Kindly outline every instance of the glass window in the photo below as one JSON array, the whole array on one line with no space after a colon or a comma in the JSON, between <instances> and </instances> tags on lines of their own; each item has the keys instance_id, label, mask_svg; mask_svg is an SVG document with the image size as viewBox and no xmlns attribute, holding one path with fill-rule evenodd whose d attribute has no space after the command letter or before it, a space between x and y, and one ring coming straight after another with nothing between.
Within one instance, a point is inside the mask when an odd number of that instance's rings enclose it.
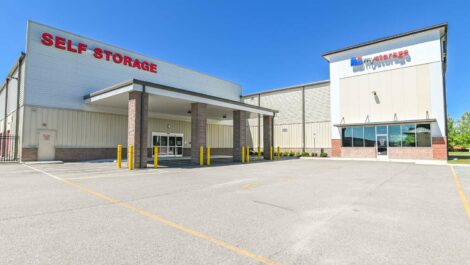
<instances>
[{"instance_id":1,"label":"glass window","mask_svg":"<svg viewBox=\"0 0 470 265\"><path fill-rule=\"evenodd\" d=\"M401 126L402 134L402 146L405 147L415 147L416 145L416 137L415 133L416 131L416 127L413 123L412 125L403 125Z\"/></svg>"},{"instance_id":2,"label":"glass window","mask_svg":"<svg viewBox=\"0 0 470 265\"><path fill-rule=\"evenodd\" d=\"M377 134L387 134L387 126L378 126L376 127L377 129Z\"/></svg>"},{"instance_id":3,"label":"glass window","mask_svg":"<svg viewBox=\"0 0 470 265\"><path fill-rule=\"evenodd\" d=\"M392 147L401 147L401 126L399 125L395 125L393 126L388 126L389 146Z\"/></svg>"},{"instance_id":4,"label":"glass window","mask_svg":"<svg viewBox=\"0 0 470 265\"><path fill-rule=\"evenodd\" d=\"M365 146L368 147L375 147L376 141L375 127L371 126L373 127L364 127L364 136Z\"/></svg>"},{"instance_id":5,"label":"glass window","mask_svg":"<svg viewBox=\"0 0 470 265\"><path fill-rule=\"evenodd\" d=\"M418 147L430 147L431 145L431 131L430 124L418 124L416 128L416 132L417 144Z\"/></svg>"},{"instance_id":6,"label":"glass window","mask_svg":"<svg viewBox=\"0 0 470 265\"><path fill-rule=\"evenodd\" d=\"M352 129L350 128L342 128L342 146L345 147L351 147L352 145Z\"/></svg>"},{"instance_id":7,"label":"glass window","mask_svg":"<svg viewBox=\"0 0 470 265\"><path fill-rule=\"evenodd\" d=\"M364 145L364 131L363 127L354 127L353 130L353 146L356 147L363 147Z\"/></svg>"}]
</instances>

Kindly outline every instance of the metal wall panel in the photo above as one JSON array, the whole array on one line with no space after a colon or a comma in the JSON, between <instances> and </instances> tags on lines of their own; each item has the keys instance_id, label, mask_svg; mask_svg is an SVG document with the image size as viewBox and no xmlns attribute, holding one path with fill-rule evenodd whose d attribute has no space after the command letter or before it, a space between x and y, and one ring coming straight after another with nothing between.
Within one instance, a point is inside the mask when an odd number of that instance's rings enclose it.
<instances>
[{"instance_id":1,"label":"metal wall panel","mask_svg":"<svg viewBox=\"0 0 470 265\"><path fill-rule=\"evenodd\" d=\"M72 110L32 107L26 106L24 112L25 117L23 147L36 147L38 144L37 134L39 129L47 129L56 130L56 147L114 147L118 144L127 145L127 116L103 113ZM152 132L180 133L184 133L184 147L189 149L191 134L191 123L187 121L150 118L148 122L149 138L149 146L152 146L151 136ZM208 143L215 148L228 148L232 147L233 136L233 130L231 125L208 124Z\"/></svg>"},{"instance_id":2,"label":"metal wall panel","mask_svg":"<svg viewBox=\"0 0 470 265\"><path fill-rule=\"evenodd\" d=\"M279 125L282 124L287 124L302 123L302 88L296 88L292 89L269 93L261 94L261 106L280 111L276 115L274 123Z\"/></svg>"},{"instance_id":3,"label":"metal wall panel","mask_svg":"<svg viewBox=\"0 0 470 265\"><path fill-rule=\"evenodd\" d=\"M319 86L318 85L312 86L305 86L305 119L306 123L313 122L322 122L331 120L330 113L330 94L329 83L323 84Z\"/></svg>"},{"instance_id":4,"label":"metal wall panel","mask_svg":"<svg viewBox=\"0 0 470 265\"><path fill-rule=\"evenodd\" d=\"M8 88L7 86L8 91L7 106L7 115L12 113L12 112L16 111L17 107L18 86L18 82L20 82L16 79L10 79L8 83ZM19 69L17 69L12 73L12 77L18 77Z\"/></svg>"}]
</instances>

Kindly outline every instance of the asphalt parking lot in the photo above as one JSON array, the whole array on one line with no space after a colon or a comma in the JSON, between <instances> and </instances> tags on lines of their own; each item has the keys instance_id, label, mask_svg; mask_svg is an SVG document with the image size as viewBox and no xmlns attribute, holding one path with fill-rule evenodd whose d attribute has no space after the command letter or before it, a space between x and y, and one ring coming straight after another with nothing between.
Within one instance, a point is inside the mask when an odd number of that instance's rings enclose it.
<instances>
[{"instance_id":1,"label":"asphalt parking lot","mask_svg":"<svg viewBox=\"0 0 470 265\"><path fill-rule=\"evenodd\" d=\"M0 264L468 264L470 260L470 220L461 197L470 198L470 167L455 167L456 179L450 167L402 163L313 160L291 160L244 165L236 164L201 168L177 167L128 171L124 169L118 170L113 163L74 163L42 165L0 164Z\"/></svg>"}]
</instances>

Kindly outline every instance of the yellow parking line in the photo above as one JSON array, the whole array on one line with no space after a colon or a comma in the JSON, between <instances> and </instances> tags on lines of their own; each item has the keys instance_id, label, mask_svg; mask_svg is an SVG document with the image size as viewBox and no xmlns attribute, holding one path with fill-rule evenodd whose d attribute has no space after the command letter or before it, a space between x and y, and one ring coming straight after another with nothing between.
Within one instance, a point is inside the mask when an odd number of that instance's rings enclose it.
<instances>
[{"instance_id":1,"label":"yellow parking line","mask_svg":"<svg viewBox=\"0 0 470 265\"><path fill-rule=\"evenodd\" d=\"M185 226L171 221L165 218L142 209L140 209L128 203L116 199L112 197L83 186L68 179L63 179L53 175L45 171L26 165L28 167L49 176L81 191L94 196L98 198L116 205L160 223L173 228L177 230L201 239L245 257L249 258L262 264L275 265L279 264L265 257L255 254L251 252L210 236L204 233L197 231Z\"/></svg>"},{"instance_id":2,"label":"yellow parking line","mask_svg":"<svg viewBox=\"0 0 470 265\"><path fill-rule=\"evenodd\" d=\"M454 169L455 168L451 166L451 170L457 187L457 190L459 194L459 196L464 206L467 216L470 222L470 205L468 200L465 195L464 191L459 178L456 173Z\"/></svg>"}]
</instances>

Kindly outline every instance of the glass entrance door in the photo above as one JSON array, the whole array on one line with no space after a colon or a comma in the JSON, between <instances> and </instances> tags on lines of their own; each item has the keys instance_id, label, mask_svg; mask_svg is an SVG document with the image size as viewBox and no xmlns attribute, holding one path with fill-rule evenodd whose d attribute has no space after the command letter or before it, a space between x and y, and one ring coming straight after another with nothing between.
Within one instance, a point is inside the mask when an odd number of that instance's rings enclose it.
<instances>
[{"instance_id":1,"label":"glass entrance door","mask_svg":"<svg viewBox=\"0 0 470 265\"><path fill-rule=\"evenodd\" d=\"M387 145L388 147L387 135L377 135L377 153L379 157L387 157Z\"/></svg>"},{"instance_id":2,"label":"glass entrance door","mask_svg":"<svg viewBox=\"0 0 470 265\"><path fill-rule=\"evenodd\" d=\"M152 142L153 146L159 146L159 156L166 157L181 157L183 154L183 134L178 134L158 133L152 133Z\"/></svg>"}]
</instances>

